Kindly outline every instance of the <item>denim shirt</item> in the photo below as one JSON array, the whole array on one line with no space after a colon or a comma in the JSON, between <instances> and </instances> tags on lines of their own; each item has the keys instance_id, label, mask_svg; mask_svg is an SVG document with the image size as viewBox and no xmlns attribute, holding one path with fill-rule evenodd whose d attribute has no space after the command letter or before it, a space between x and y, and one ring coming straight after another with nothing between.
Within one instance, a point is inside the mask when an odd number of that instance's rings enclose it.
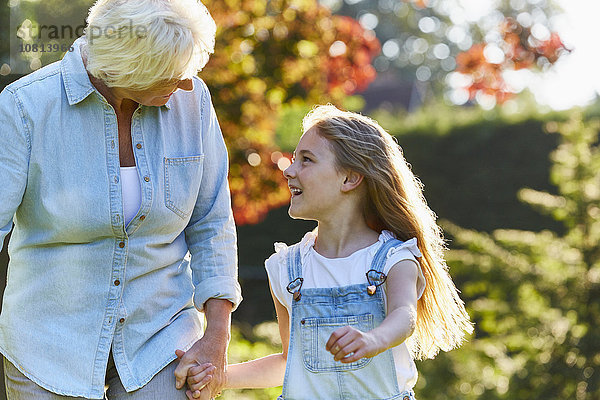
<instances>
[{"instance_id":1,"label":"denim shirt","mask_svg":"<svg viewBox=\"0 0 600 400\"><path fill-rule=\"evenodd\" d=\"M111 347L120 379L128 392L140 388L175 358L174 349L186 350L203 335L203 304L210 298L227 299L236 307L242 299L237 277L236 238L227 179L228 157L206 84L194 77L194 91L176 91L164 107L138 107L130 124L132 143L141 185L141 206L136 217L125 227L121 186L117 121L115 112L90 82L79 51L80 38L62 60L47 66L7 86L0 95L0 244L15 222L8 250L10 258L7 283L0 320L0 352L36 384L61 395L103 398L105 372Z\"/></svg>"}]
</instances>

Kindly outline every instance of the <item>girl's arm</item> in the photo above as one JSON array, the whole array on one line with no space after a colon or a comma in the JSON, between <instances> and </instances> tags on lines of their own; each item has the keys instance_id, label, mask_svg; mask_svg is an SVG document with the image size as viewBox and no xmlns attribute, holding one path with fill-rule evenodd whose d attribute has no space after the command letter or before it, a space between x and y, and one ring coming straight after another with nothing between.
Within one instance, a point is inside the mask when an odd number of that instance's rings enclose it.
<instances>
[{"instance_id":1,"label":"girl's arm","mask_svg":"<svg viewBox=\"0 0 600 400\"><path fill-rule=\"evenodd\" d=\"M390 348L398 345L405 341L414 331L416 322L417 296L416 286L418 275L418 266L415 262L408 260L403 260L394 265L390 270L386 281L387 303L388 314L382 323L374 329L368 332L364 332L348 326L340 328L333 332L326 345L327 351L331 352L335 360L344 363L354 362L365 357L372 357Z\"/></svg>"},{"instance_id":2,"label":"girl's arm","mask_svg":"<svg viewBox=\"0 0 600 400\"><path fill-rule=\"evenodd\" d=\"M281 386L283 383L287 358L289 338L289 315L287 309L276 299L271 288L271 293L275 305L282 344L283 353L274 354L258 359L228 366L226 374L227 379L225 388L229 389L242 388L263 388Z\"/></svg>"}]
</instances>

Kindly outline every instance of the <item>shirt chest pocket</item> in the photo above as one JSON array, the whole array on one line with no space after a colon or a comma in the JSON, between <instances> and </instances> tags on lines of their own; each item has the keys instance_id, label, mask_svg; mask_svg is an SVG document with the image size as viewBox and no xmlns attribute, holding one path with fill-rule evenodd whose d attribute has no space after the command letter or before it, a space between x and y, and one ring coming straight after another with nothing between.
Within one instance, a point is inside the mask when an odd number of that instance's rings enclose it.
<instances>
[{"instance_id":1,"label":"shirt chest pocket","mask_svg":"<svg viewBox=\"0 0 600 400\"><path fill-rule=\"evenodd\" d=\"M183 219L187 218L192 213L198 194L202 178L203 165L204 155L196 156L164 158L165 202L166 207Z\"/></svg>"}]
</instances>

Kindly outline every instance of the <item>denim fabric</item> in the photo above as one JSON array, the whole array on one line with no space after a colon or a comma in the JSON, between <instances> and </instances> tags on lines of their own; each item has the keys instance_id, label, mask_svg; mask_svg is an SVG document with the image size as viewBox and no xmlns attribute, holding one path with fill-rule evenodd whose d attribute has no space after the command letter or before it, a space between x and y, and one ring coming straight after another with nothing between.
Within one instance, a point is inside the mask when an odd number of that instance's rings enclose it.
<instances>
[{"instance_id":1,"label":"denim fabric","mask_svg":"<svg viewBox=\"0 0 600 400\"><path fill-rule=\"evenodd\" d=\"M177 390L175 387L175 381L174 372L179 362L173 361L153 377L150 382L141 388L131 392L127 392L124 388L119 378L112 356L109 360L106 376L106 393L103 400L188 400L184 389ZM4 357L4 372L7 400L66 400L85 399L64 396L55 394L44 389L30 380L25 376L8 361Z\"/></svg>"},{"instance_id":2,"label":"denim fabric","mask_svg":"<svg viewBox=\"0 0 600 400\"><path fill-rule=\"evenodd\" d=\"M141 185L141 208L131 222L125 227L121 187L117 121L114 110L91 84L80 57L80 38L62 60L41 69L9 85L0 93L0 243L15 222L9 246L10 263L0 322L0 352L25 375L44 388L58 394L102 399L106 367L111 346L122 383L128 391L138 389L175 358L174 349L187 350L202 334L202 306L208 298L227 299L237 306L241 298L237 275L236 239L227 180L228 166L227 153L207 87L200 79L194 78L194 91L176 91L165 107L139 107L132 117L131 138Z\"/></svg>"},{"instance_id":3,"label":"denim fabric","mask_svg":"<svg viewBox=\"0 0 600 400\"><path fill-rule=\"evenodd\" d=\"M303 289L301 283L302 272L300 246L294 245L288 249L288 274L290 278L290 291L300 293L299 301L292 301L292 308L289 349L282 395L278 398L283 400L334 399L391 399L414 400L412 391L399 392L393 357L391 349L371 358L364 358L352 363L345 364L334 360L332 355L324 349L332 332L343 326L352 326L362 331L370 331L379 325L385 317L383 290L379 287L373 295L367 293L368 282L365 276L365 283L333 288L311 288ZM402 242L392 239L384 243L375 256L371 268L378 272L383 270L388 250Z\"/></svg>"}]
</instances>

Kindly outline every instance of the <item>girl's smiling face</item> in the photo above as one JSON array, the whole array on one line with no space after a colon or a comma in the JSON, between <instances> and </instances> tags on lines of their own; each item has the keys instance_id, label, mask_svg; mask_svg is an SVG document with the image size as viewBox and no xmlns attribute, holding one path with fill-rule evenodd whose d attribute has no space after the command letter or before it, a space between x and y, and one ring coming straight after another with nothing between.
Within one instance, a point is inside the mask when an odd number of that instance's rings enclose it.
<instances>
[{"instance_id":1,"label":"girl's smiling face","mask_svg":"<svg viewBox=\"0 0 600 400\"><path fill-rule=\"evenodd\" d=\"M314 127L306 131L302 136L297 146L292 164L284 171L284 175L287 179L292 196L288 213L293 218L314 220L321 221L331 215L338 205L342 194L341 187L346 176L341 174L336 167L335 155L331 150L329 141L318 134Z\"/></svg>"}]
</instances>

